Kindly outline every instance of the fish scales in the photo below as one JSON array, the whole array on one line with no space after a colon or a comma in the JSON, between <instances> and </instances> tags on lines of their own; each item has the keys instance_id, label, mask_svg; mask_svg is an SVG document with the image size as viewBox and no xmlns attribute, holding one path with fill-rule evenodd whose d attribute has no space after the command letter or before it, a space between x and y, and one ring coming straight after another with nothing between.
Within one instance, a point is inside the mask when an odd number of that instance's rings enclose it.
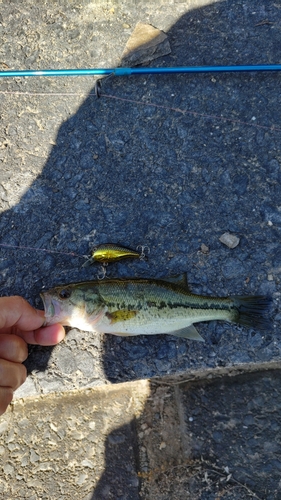
<instances>
[{"instance_id":1,"label":"fish scales","mask_svg":"<svg viewBox=\"0 0 281 500\"><path fill-rule=\"evenodd\" d=\"M203 340L192 324L200 321L221 320L233 322L247 326L253 326L263 330L269 328L270 321L263 316L270 303L270 299L264 296L250 297L207 297L193 294L187 289L186 285L163 280L136 279L110 279L103 281L92 281L60 286L41 294L45 306L46 324L53 324L57 322L89 331L93 331L121 335L128 335L170 333L177 336Z\"/></svg>"},{"instance_id":2,"label":"fish scales","mask_svg":"<svg viewBox=\"0 0 281 500\"><path fill-rule=\"evenodd\" d=\"M109 282L105 282L98 285L98 293L108 308L117 308L119 309L124 308L141 311L150 311L153 316L156 310L161 311L161 317L163 317L163 312L167 316L173 316L175 312L185 316L190 315L194 316L194 314L203 316L212 314L212 311L222 311L222 319L229 316L231 309L236 314L231 301L227 298L217 300L216 298L212 297L207 298L192 294L181 288L177 285L167 284L163 284L160 280L150 284L147 280L137 281L130 284L118 281Z\"/></svg>"}]
</instances>

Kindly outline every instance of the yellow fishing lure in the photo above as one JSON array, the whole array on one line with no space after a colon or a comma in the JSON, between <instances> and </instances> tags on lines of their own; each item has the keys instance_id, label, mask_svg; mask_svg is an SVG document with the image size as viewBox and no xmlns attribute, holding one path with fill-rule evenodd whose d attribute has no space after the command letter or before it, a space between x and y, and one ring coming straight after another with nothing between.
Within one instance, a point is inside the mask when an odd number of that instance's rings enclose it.
<instances>
[{"instance_id":1,"label":"yellow fishing lure","mask_svg":"<svg viewBox=\"0 0 281 500\"><path fill-rule=\"evenodd\" d=\"M142 259L142 253L114 244L107 243L109 244L102 244L94 248L91 253L91 257L93 261L101 263L106 264L118 261L129 258L135 258Z\"/></svg>"}]
</instances>

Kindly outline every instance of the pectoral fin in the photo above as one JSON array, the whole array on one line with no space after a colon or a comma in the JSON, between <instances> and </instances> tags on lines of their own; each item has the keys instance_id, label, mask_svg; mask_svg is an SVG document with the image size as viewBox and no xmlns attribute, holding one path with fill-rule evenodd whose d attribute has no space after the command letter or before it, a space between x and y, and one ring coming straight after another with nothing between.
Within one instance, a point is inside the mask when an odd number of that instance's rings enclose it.
<instances>
[{"instance_id":1,"label":"pectoral fin","mask_svg":"<svg viewBox=\"0 0 281 500\"><path fill-rule=\"evenodd\" d=\"M170 332L168 333L171 335L178 336L176 337L182 338L186 338L199 341L204 342L204 341L203 337L199 334L197 330L194 326L193 324L183 329L182 329Z\"/></svg>"}]
</instances>

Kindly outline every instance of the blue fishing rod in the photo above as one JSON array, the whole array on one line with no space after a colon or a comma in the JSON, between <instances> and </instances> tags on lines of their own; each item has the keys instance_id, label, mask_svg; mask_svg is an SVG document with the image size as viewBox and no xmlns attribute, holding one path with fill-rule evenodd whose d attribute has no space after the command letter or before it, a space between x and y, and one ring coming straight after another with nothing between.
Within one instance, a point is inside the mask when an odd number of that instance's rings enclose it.
<instances>
[{"instance_id":1,"label":"blue fishing rod","mask_svg":"<svg viewBox=\"0 0 281 500\"><path fill-rule=\"evenodd\" d=\"M18 70L0 71L0 78L7 77L40 77L79 76L124 76L150 74L163 74L186 73L199 73L248 72L271 71L281 71L281 65L277 64L271 65L248 65L226 66L200 66L190 67L186 66L174 67L141 67L131 68L127 67L109 68L67 69L54 69L32 70Z\"/></svg>"}]
</instances>

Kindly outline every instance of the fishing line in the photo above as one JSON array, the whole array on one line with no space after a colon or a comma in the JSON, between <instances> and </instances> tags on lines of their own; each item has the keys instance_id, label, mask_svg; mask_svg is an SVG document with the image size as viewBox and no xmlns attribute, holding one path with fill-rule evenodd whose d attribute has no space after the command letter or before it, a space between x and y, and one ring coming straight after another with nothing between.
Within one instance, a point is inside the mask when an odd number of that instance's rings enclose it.
<instances>
[{"instance_id":1,"label":"fishing line","mask_svg":"<svg viewBox=\"0 0 281 500\"><path fill-rule=\"evenodd\" d=\"M145 101L141 101L117 96L100 92L99 97L101 97L118 100L139 105L145 106L149 106L164 110L169 111L177 112L183 114L188 114L193 116L202 118L207 119L218 120L233 123L239 125L245 125L250 127L254 127L260 129L268 130L272 132L280 132L281 128L274 125L268 126L225 117L218 115L214 115L178 108L168 106L163 104L159 104L151 102ZM87 94L74 92L61 93L45 92L36 92L14 91L1 91L0 89L0 94L7 95L34 96L77 96L86 98L90 96L98 97L96 93L91 92Z\"/></svg>"},{"instance_id":2,"label":"fishing line","mask_svg":"<svg viewBox=\"0 0 281 500\"><path fill-rule=\"evenodd\" d=\"M81 258L85 259L85 255L78 254L73 252L65 252L53 250L42 248L26 246L22 246L7 244L0 243L0 247L4 247L17 249L26 250L32 250L44 252L48 253L52 253L70 256Z\"/></svg>"},{"instance_id":3,"label":"fishing line","mask_svg":"<svg viewBox=\"0 0 281 500\"><path fill-rule=\"evenodd\" d=\"M138 104L145 106L150 106L166 110L177 112L183 114L190 114L194 116L202 117L202 118L219 120L231 122L237 124L251 126L258 128L265 129L272 131L281 131L281 128L274 125L270 126L261 125L240 120L224 117L217 115L212 115L183 109L170 107L167 106L149 102L138 101L136 100L125 98L120 97L108 94L101 93L100 96L123 101Z\"/></svg>"}]
</instances>

